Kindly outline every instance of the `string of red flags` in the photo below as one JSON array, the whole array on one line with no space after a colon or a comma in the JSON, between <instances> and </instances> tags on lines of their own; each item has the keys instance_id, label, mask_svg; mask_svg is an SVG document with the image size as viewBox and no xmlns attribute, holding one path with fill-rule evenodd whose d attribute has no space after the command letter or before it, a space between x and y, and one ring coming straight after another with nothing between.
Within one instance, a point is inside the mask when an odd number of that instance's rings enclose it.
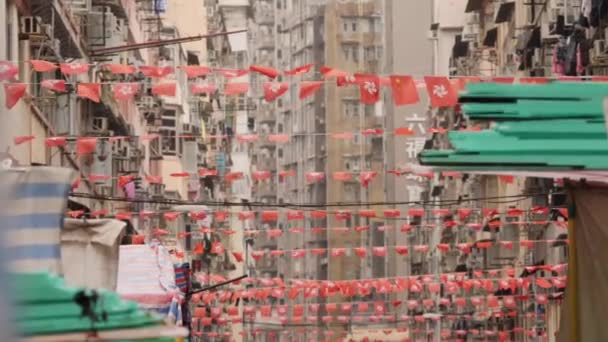
<instances>
[{"instance_id":1,"label":"string of red flags","mask_svg":"<svg viewBox=\"0 0 608 342\"><path fill-rule=\"evenodd\" d=\"M551 272L557 274L564 273L568 266L567 262L557 264L535 265L521 265L490 269L473 269L468 272L449 272L438 274L426 274L376 278L368 278L345 280L284 279L277 277L272 278L266 277L248 277L214 292L243 290L252 291L254 298L257 291L292 288L305 289L336 288L342 286L360 286L374 288L378 291L384 291L398 284L414 284L414 292L420 292L426 289L433 292L434 286L426 286L432 283L442 283L455 282L458 287L468 289L472 283L474 288L490 288L486 285L490 280L494 284L505 289L516 279L519 287L523 283L515 277L518 272L527 272L530 276L538 271ZM225 277L215 274L202 274L197 277L201 283L210 284L217 284L227 281ZM556 275L548 277L555 287L561 288L565 282L565 278ZM230 286L239 286L242 285L247 286L247 289L239 288L230 289ZM483 282L464 283L472 279L476 279ZM550 288L546 282L541 287ZM249 298L250 294L246 292L245 297ZM540 284L542 281L534 280Z\"/></svg>"},{"instance_id":2,"label":"string of red flags","mask_svg":"<svg viewBox=\"0 0 608 342\"><path fill-rule=\"evenodd\" d=\"M362 209L356 210L346 209L330 211L326 210L313 210L309 211L288 209L278 210L244 210L210 209L206 211L193 211L189 212L145 210L133 212L129 211L118 211L114 213L114 217L125 218L139 217L145 219L163 216L166 221L176 221L181 215L195 221L211 218L216 222L225 222L233 215L240 221L252 221L258 219L263 223L275 223L281 221L295 223L310 219L325 219L331 214L337 219L343 221L356 216L363 218L377 218L392 219L432 217L445 219L439 224L427 223L412 224L405 227L381 226L376 228L383 230L389 230L397 228L403 231L408 231L416 227L436 228L437 227L450 228L463 225L474 230L482 229L484 223L490 228L498 228L503 225L544 225L551 223L562 225L569 216L567 208L536 206L529 208L521 208L515 207L500 211L495 208L474 208L470 207L450 208L439 208L427 209L414 206L405 211L393 208L387 209ZM552 219L546 217L528 221L521 219L525 216L532 215L547 216L557 212L559 219ZM134 180L134 176L119 176L118 181L119 188ZM85 215L85 211L68 211L68 216L75 218ZM88 179L92 181L111 179L105 176L97 176ZM95 215L89 215L97 218L108 216L109 212L105 211ZM500 221L500 215L513 219L509 221ZM477 224L474 220L484 218L489 220ZM364 226L356 231L364 231L369 230L369 226Z\"/></svg>"},{"instance_id":3,"label":"string of red flags","mask_svg":"<svg viewBox=\"0 0 608 342\"><path fill-rule=\"evenodd\" d=\"M418 322L421 320L407 314L401 314L396 318L393 314L392 319L386 320L387 314L400 308L411 310L433 309L438 305L449 307L463 308L471 306L477 308L485 307L489 309L505 308L509 312L497 311L490 314L483 312L478 313L487 318L500 318L517 316L517 310L518 303L525 303L532 302L543 305L549 303L550 300L562 299L563 292L559 291L554 292L518 295L481 295L468 297L442 298L425 297L417 299L386 301L362 301L325 303L304 305L300 304L294 304L292 310L292 318L285 317L289 310L289 305L244 305L243 313L247 319L258 314L263 318L270 318L275 313L284 319L280 320L281 324L294 324L307 322L315 322L319 319L318 314L322 312L326 314L320 319L324 323L330 323L335 320L341 323L354 322L363 322L368 319L375 324L383 319L387 321L398 320L403 322L414 321ZM226 314L231 317L242 316L237 306L228 306L225 311L223 306L212 306L209 313L204 307L195 309L193 316L199 320L204 320L210 324L212 319L217 319ZM442 316L436 315L432 320L452 320L451 315ZM530 317L534 317L535 313L531 313ZM210 305L202 301L201 304Z\"/></svg>"},{"instance_id":4,"label":"string of red flags","mask_svg":"<svg viewBox=\"0 0 608 342\"><path fill-rule=\"evenodd\" d=\"M320 72L325 81L305 81L300 84L299 98L303 99L316 93L326 81L335 79L337 86L358 86L360 90L360 101L364 104L374 104L380 100L380 91L383 86L391 88L394 106L412 105L419 102L418 88L425 87L432 107L454 106L457 102L457 93L464 88L465 83L486 81L506 83L512 83L517 79L510 77L480 78L482 77L462 77L453 79L443 76L426 76L421 80L415 80L412 76L392 75L385 77L369 74L351 74L335 68L321 67ZM268 66L253 65L246 69L224 69L201 66L177 66L189 79L205 77L212 73L222 77L226 80L223 91L225 95L242 95L249 91L250 83L230 80L252 72L267 76L269 80L263 83L263 87L266 101L271 102L285 94L290 87L288 83L274 80L280 75L291 76L301 75L312 71L314 65L306 65L284 73ZM145 76L159 81L151 87L152 96L177 96L177 83L173 81L162 81L165 77L175 73L175 68L167 66L136 66L113 64L90 64L77 62L56 64L40 60L30 60L30 64L35 72L46 73L59 69L63 75L67 77L89 73L92 65L96 71L106 71L113 75L128 75L140 72ZM100 102L103 83L111 85L110 89L115 99L122 101L132 100L140 91L141 83L112 82L74 83L77 96L95 102ZM5 83L6 107L10 109L25 95L28 83L19 82L15 80L19 72L18 65L8 61L0 61L0 81L14 81L13 83ZM216 84L198 81L190 84L189 89L192 94L211 94L219 90ZM65 79L44 80L40 85L48 90L60 93L67 91ZM549 82L550 78L525 78L518 78L519 83L542 84ZM557 78L556 80L579 81L583 78ZM607 81L607 77L591 77L595 81Z\"/></svg>"},{"instance_id":5,"label":"string of red flags","mask_svg":"<svg viewBox=\"0 0 608 342\"><path fill-rule=\"evenodd\" d=\"M430 320L423 317L419 320L416 315L416 321L421 327L414 327L404 326L379 329L368 329L363 333L359 333L357 339L349 337L350 333L346 331L323 330L316 328L307 328L302 324L297 325L295 331L287 330L278 331L270 329L256 328L249 331L241 331L237 334L230 331L216 332L206 332L201 330L205 327L200 320L195 320L196 325L193 324L193 335L199 337L206 337L211 339L226 338L231 338L237 335L254 339L266 338L273 341L281 337L292 338L296 341L306 341L301 337L305 334L310 336L309 341L318 341L327 342L331 341L340 342L387 342L396 341L395 337L404 342L415 341L427 341L436 331L421 323ZM479 338L498 338L499 342L509 341L513 334L522 339L526 336L533 338L548 338L547 331L541 328L527 328L523 326L513 326L512 328L506 329L442 329L439 335L444 339L456 338L456 341L464 341L467 336L473 336ZM249 320L245 321L241 318L237 317L225 321L221 320L221 326L232 324L264 325L264 322ZM513 318L522 316L528 318L538 317L543 318L540 314L532 314L528 315L512 315ZM459 318L458 321L465 322L474 322L473 318ZM400 337L405 333L412 333L414 339ZM388 335L388 340L381 339L377 334ZM386 322L393 324L401 322L398 321L392 320ZM399 337L390 336L394 334Z\"/></svg>"}]
</instances>

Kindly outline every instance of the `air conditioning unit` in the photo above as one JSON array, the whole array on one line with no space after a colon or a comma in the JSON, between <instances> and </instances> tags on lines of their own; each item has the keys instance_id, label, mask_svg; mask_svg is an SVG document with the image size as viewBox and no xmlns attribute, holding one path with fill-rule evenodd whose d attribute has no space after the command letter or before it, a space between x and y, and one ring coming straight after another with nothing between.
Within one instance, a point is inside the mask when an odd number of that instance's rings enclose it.
<instances>
[{"instance_id":1,"label":"air conditioning unit","mask_svg":"<svg viewBox=\"0 0 608 342\"><path fill-rule=\"evenodd\" d=\"M117 158L121 158L128 159L130 155L130 152L131 146L128 140L126 139L119 139L112 144L112 149L113 155Z\"/></svg>"},{"instance_id":2,"label":"air conditioning unit","mask_svg":"<svg viewBox=\"0 0 608 342\"><path fill-rule=\"evenodd\" d=\"M20 25L21 33L31 35L29 34L39 35L44 33L42 26L42 21L40 17L36 16L26 16L21 18Z\"/></svg>"},{"instance_id":3,"label":"air conditioning unit","mask_svg":"<svg viewBox=\"0 0 608 342\"><path fill-rule=\"evenodd\" d=\"M599 40L599 39L593 41L593 52L594 56L599 56L603 54L605 50L606 45L606 41L604 40Z\"/></svg>"},{"instance_id":4,"label":"air conditioning unit","mask_svg":"<svg viewBox=\"0 0 608 342\"><path fill-rule=\"evenodd\" d=\"M208 59L210 60L214 60L218 59L219 54L218 51L212 50L210 51L208 51Z\"/></svg>"},{"instance_id":5,"label":"air conditioning unit","mask_svg":"<svg viewBox=\"0 0 608 342\"><path fill-rule=\"evenodd\" d=\"M104 117L94 117L91 122L91 132L94 133L103 133L107 132L108 128L108 119Z\"/></svg>"},{"instance_id":6,"label":"air conditioning unit","mask_svg":"<svg viewBox=\"0 0 608 342\"><path fill-rule=\"evenodd\" d=\"M194 128L191 124L183 124L182 127L182 133L187 133L185 134L192 133L194 129Z\"/></svg>"}]
</instances>

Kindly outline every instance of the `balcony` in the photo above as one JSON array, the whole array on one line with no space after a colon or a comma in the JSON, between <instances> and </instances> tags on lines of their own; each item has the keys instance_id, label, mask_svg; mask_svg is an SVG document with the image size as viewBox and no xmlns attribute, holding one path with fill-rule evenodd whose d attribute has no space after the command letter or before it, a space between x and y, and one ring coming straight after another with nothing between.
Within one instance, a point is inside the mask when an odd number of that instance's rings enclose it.
<instances>
[{"instance_id":1,"label":"balcony","mask_svg":"<svg viewBox=\"0 0 608 342\"><path fill-rule=\"evenodd\" d=\"M65 58L83 58L87 55L82 28L82 23L83 19L81 15L76 15L78 9L72 6L65 0L31 0L30 4L32 15L41 17L43 24L49 24L53 23L53 37L59 41L62 56Z\"/></svg>"},{"instance_id":2,"label":"balcony","mask_svg":"<svg viewBox=\"0 0 608 342\"><path fill-rule=\"evenodd\" d=\"M372 32L341 32L338 36L338 40L342 43L357 44L361 44L365 46L377 45L382 42L382 38L380 33Z\"/></svg>"},{"instance_id":3,"label":"balcony","mask_svg":"<svg viewBox=\"0 0 608 342\"><path fill-rule=\"evenodd\" d=\"M269 171L276 171L277 169L277 163L275 158L269 157L258 157L256 165L258 169L258 170Z\"/></svg>"}]
</instances>

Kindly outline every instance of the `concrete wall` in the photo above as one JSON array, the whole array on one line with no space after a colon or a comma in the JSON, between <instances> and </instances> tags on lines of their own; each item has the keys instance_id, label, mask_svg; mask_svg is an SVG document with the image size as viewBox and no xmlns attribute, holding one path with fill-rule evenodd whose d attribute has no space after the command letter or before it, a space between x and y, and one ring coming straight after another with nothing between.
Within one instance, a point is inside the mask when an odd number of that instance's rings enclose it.
<instances>
[{"instance_id":1,"label":"concrete wall","mask_svg":"<svg viewBox=\"0 0 608 342\"><path fill-rule=\"evenodd\" d=\"M171 0L168 6L166 15L165 24L178 27L181 37L195 36L202 35L207 33L207 18L204 4L204 0ZM201 61L206 60L206 40L197 40L197 41L181 44L186 51L192 51L197 53Z\"/></svg>"}]
</instances>

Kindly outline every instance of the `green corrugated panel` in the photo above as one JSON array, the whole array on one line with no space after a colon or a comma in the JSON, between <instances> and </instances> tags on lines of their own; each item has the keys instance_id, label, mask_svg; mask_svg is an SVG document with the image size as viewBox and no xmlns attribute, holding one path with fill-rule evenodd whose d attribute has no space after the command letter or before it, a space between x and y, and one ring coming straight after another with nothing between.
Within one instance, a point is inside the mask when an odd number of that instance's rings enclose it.
<instances>
[{"instance_id":1,"label":"green corrugated panel","mask_svg":"<svg viewBox=\"0 0 608 342\"><path fill-rule=\"evenodd\" d=\"M509 99L513 100L520 99L548 100L559 101L582 100L589 100L595 98L600 98L608 95L608 83L574 83L567 83L555 82L544 85L534 85L522 84L518 85L487 83L468 83L466 89L461 95L460 100L464 102L480 99L490 99L494 100L499 99Z\"/></svg>"},{"instance_id":2,"label":"green corrugated panel","mask_svg":"<svg viewBox=\"0 0 608 342\"><path fill-rule=\"evenodd\" d=\"M422 164L438 166L451 169L470 170L507 169L518 170L570 170L574 169L603 170L608 169L608 140L604 122L603 105L604 97L608 95L608 84L594 83L553 83L545 85L515 85L475 83L467 85L467 89L460 98L464 103L463 110L471 119L500 121L490 130L478 132L449 132L449 138L454 150L434 151L423 151L419 157Z\"/></svg>"},{"instance_id":3,"label":"green corrugated panel","mask_svg":"<svg viewBox=\"0 0 608 342\"><path fill-rule=\"evenodd\" d=\"M599 118L603 117L602 106L602 99L598 98L588 100L562 101L534 100L518 100L512 103L505 102L487 103L465 103L462 107L463 112L472 119L477 120L486 120L533 119L584 118Z\"/></svg>"},{"instance_id":4,"label":"green corrugated panel","mask_svg":"<svg viewBox=\"0 0 608 342\"><path fill-rule=\"evenodd\" d=\"M83 289L68 288L62 279L45 273L31 273L27 274L16 274L12 277L15 288L14 299L17 307L15 311L16 325L21 334L28 336L37 335L46 335L89 331L93 328L100 331L115 329L125 329L157 325L162 324L162 320L138 309L137 304L121 300L117 294L105 291L98 291L99 298L95 307L95 311L100 318L105 311L108 319L93 323L89 318L81 316L82 309L74 300L75 296Z\"/></svg>"}]
</instances>

